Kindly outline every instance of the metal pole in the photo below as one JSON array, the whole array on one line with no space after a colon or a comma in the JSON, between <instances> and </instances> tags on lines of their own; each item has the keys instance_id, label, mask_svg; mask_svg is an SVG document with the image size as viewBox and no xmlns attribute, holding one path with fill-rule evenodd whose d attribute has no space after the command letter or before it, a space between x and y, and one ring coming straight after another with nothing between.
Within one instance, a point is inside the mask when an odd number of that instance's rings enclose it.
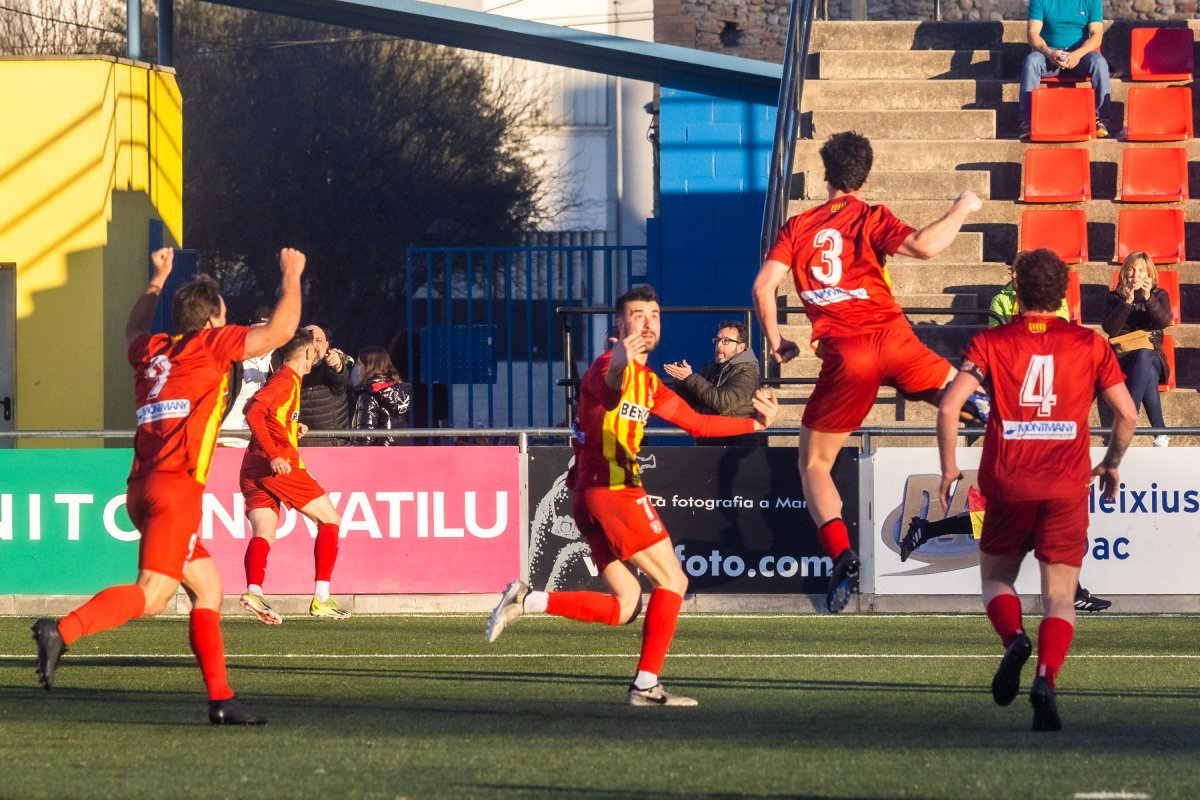
<instances>
[{"instance_id":1,"label":"metal pole","mask_svg":"<svg viewBox=\"0 0 1200 800\"><path fill-rule=\"evenodd\" d=\"M163 66L174 67L173 53L174 49L174 0L158 0L158 63ZM128 0L132 4L139 0Z\"/></svg>"},{"instance_id":2,"label":"metal pole","mask_svg":"<svg viewBox=\"0 0 1200 800\"><path fill-rule=\"evenodd\" d=\"M141 59L141 13L140 0L127 0L127 58L136 61Z\"/></svg>"}]
</instances>

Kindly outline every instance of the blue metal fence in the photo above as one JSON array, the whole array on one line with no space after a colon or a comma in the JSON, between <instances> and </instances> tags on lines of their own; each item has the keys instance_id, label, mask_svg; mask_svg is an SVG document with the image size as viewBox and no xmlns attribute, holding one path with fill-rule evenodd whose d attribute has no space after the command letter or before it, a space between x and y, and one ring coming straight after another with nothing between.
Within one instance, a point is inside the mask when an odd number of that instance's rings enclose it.
<instances>
[{"instance_id":1,"label":"blue metal fence","mask_svg":"<svg viewBox=\"0 0 1200 800\"><path fill-rule=\"evenodd\" d=\"M531 246L513 247L411 248L406 253L403 320L398 367L404 379L414 383L414 427L504 427L564 424L566 412L564 398L555 383L565 375L560 331L554 310L558 306L611 306L626 287L646 280L646 248L642 246ZM599 318L586 322L584 351L573 355L583 357L601 347L611 319Z\"/></svg>"}]
</instances>

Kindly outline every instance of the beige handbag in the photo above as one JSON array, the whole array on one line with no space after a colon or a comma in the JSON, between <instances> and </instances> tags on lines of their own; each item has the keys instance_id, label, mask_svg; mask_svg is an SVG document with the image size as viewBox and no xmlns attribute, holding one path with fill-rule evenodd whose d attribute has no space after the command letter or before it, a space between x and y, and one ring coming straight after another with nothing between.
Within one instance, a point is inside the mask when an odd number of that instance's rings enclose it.
<instances>
[{"instance_id":1,"label":"beige handbag","mask_svg":"<svg viewBox=\"0 0 1200 800\"><path fill-rule=\"evenodd\" d=\"M1140 349L1153 349L1149 331L1143 330L1137 330L1129 333L1109 338L1109 342L1117 354L1122 354L1134 351Z\"/></svg>"}]
</instances>

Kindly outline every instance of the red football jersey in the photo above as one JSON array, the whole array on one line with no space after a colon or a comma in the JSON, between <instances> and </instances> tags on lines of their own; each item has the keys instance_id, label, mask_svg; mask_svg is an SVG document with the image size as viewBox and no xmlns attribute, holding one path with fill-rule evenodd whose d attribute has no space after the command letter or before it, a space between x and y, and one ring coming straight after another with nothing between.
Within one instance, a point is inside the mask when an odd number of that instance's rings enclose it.
<instances>
[{"instance_id":1,"label":"red football jersey","mask_svg":"<svg viewBox=\"0 0 1200 800\"><path fill-rule=\"evenodd\" d=\"M979 472L979 485L987 498L1015 501L1063 498L1086 495L1091 479L1089 414L1095 393L1125 380L1110 346L1098 333L1050 315L1022 316L1011 323L979 332L964 352L963 370L984 377L992 403Z\"/></svg>"},{"instance_id":2,"label":"red football jersey","mask_svg":"<svg viewBox=\"0 0 1200 800\"><path fill-rule=\"evenodd\" d=\"M754 420L746 418L729 418L697 413L672 391L666 387L652 370L637 362L627 365L622 378L622 390L614 390L604 381L612 354L608 351L594 361L581 382L578 414L573 431L574 466L567 482L574 489L603 486L615 489L641 486L637 456L650 414L679 426L694 436L731 436L754 432Z\"/></svg>"},{"instance_id":3,"label":"red football jersey","mask_svg":"<svg viewBox=\"0 0 1200 800\"><path fill-rule=\"evenodd\" d=\"M137 427L134 444L134 458L130 479L140 478L152 472L174 472L188 474L202 484L206 482L216 438L224 411L226 390L232 363L243 360L248 327L231 325L178 336L144 334L133 341L127 355L135 371L135 388Z\"/></svg>"},{"instance_id":4,"label":"red football jersey","mask_svg":"<svg viewBox=\"0 0 1200 800\"><path fill-rule=\"evenodd\" d=\"M252 433L249 445L243 458L241 474L248 477L256 477L273 474L269 463L276 457L286 458L293 469L305 469L298 450L301 388L302 380L300 375L286 365L278 370L245 406L244 415Z\"/></svg>"},{"instance_id":5,"label":"red football jersey","mask_svg":"<svg viewBox=\"0 0 1200 800\"><path fill-rule=\"evenodd\" d=\"M813 327L813 341L832 335L852 335L883 326L904 315L894 298L885 265L885 258L895 253L914 228L900 221L884 205L871 206L853 196L843 196L791 218L782 228L767 258L790 266L797 290Z\"/></svg>"}]
</instances>

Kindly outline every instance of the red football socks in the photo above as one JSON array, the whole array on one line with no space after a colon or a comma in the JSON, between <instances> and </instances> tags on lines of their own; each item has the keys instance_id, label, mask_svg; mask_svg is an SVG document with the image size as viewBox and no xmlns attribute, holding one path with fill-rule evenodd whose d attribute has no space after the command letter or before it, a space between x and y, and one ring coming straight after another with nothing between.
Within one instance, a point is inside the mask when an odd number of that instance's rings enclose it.
<instances>
[{"instance_id":1,"label":"red football socks","mask_svg":"<svg viewBox=\"0 0 1200 800\"><path fill-rule=\"evenodd\" d=\"M247 585L261 587L264 581L267 562L271 547L270 543L265 538L256 536L251 538L246 550L244 558L244 563Z\"/></svg>"},{"instance_id":2,"label":"red football socks","mask_svg":"<svg viewBox=\"0 0 1200 800\"><path fill-rule=\"evenodd\" d=\"M836 559L846 550L850 547L847 528L842 518L835 518L819 527L818 536L825 551L831 558Z\"/></svg>"},{"instance_id":3,"label":"red football socks","mask_svg":"<svg viewBox=\"0 0 1200 800\"><path fill-rule=\"evenodd\" d=\"M1000 594L993 598L987 605L986 612L989 619L1006 648L1019 633L1023 632L1021 603L1018 596L1011 594Z\"/></svg>"},{"instance_id":4,"label":"red football socks","mask_svg":"<svg viewBox=\"0 0 1200 800\"><path fill-rule=\"evenodd\" d=\"M93 634L119 626L130 620L142 616L145 610L145 594L140 586L133 584L110 587L100 592L91 599L59 621L59 631L65 644L69 645L82 636Z\"/></svg>"},{"instance_id":5,"label":"red football socks","mask_svg":"<svg viewBox=\"0 0 1200 800\"><path fill-rule=\"evenodd\" d=\"M1064 619L1055 617L1048 617L1043 620L1039 628L1038 639L1038 675L1046 678L1052 690L1056 690L1056 680L1072 642L1074 629L1073 625Z\"/></svg>"},{"instance_id":6,"label":"red football socks","mask_svg":"<svg viewBox=\"0 0 1200 800\"><path fill-rule=\"evenodd\" d=\"M638 670L656 674L660 673L676 629L677 621L683 600L682 596L668 590L660 588L652 592L646 611L646 616L643 626L643 638Z\"/></svg>"},{"instance_id":7,"label":"red football socks","mask_svg":"<svg viewBox=\"0 0 1200 800\"><path fill-rule=\"evenodd\" d=\"M316 540L314 548L315 566L315 581L331 581L332 574L337 557L339 540L339 527L331 523L318 524Z\"/></svg>"},{"instance_id":8,"label":"red football socks","mask_svg":"<svg viewBox=\"0 0 1200 800\"><path fill-rule=\"evenodd\" d=\"M214 701L227 700L235 695L227 682L225 655L220 628L220 613L214 610L197 608L192 611L190 616L189 639L191 647L199 665L208 691L209 699Z\"/></svg>"},{"instance_id":9,"label":"red football socks","mask_svg":"<svg viewBox=\"0 0 1200 800\"><path fill-rule=\"evenodd\" d=\"M548 593L546 613L586 622L595 622L616 626L620 620L620 604L615 596L597 592L566 592L554 591Z\"/></svg>"}]
</instances>

